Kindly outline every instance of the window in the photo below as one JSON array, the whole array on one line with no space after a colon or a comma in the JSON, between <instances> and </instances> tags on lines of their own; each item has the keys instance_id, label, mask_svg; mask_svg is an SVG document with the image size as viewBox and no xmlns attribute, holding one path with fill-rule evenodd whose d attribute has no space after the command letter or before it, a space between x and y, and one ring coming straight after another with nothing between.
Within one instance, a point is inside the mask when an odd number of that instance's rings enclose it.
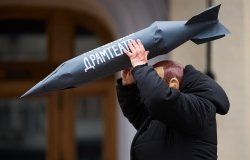
<instances>
[{"instance_id":1,"label":"window","mask_svg":"<svg viewBox=\"0 0 250 160\"><path fill-rule=\"evenodd\" d=\"M24 8L16 10L13 8L1 10L2 15L0 19L0 117L1 122L0 131L0 157L9 160L22 158L27 160L34 159L38 160L53 159L61 159L70 160L91 158L96 159L114 160L116 156L115 126L115 109L113 77L109 77L75 89L47 93L46 95L39 97L36 96L25 99L18 99L18 97L49 74L64 61L84 52L91 50L97 47L111 39L111 34L107 26L100 21L82 13L62 9L38 8ZM85 25L89 27L88 23L98 24L101 29L95 28L90 31L84 28Z\"/></svg>"},{"instance_id":2,"label":"window","mask_svg":"<svg viewBox=\"0 0 250 160\"><path fill-rule=\"evenodd\" d=\"M103 108L101 96L89 96L87 97L77 97L75 100L75 128L77 151L77 155L78 159L83 160L87 160L89 159L94 160L98 160L102 159L102 154L103 130L103 117L102 108Z\"/></svg>"},{"instance_id":3,"label":"window","mask_svg":"<svg viewBox=\"0 0 250 160\"><path fill-rule=\"evenodd\" d=\"M47 58L47 37L45 33L46 24L45 22L41 20L19 19L8 19L4 20L0 20L0 60L3 61L45 61Z\"/></svg>"},{"instance_id":4,"label":"window","mask_svg":"<svg viewBox=\"0 0 250 160\"><path fill-rule=\"evenodd\" d=\"M81 53L87 52L100 46L101 46L101 43L99 37L98 37L93 33L89 31L82 27L78 26L77 28L76 26L76 31L75 48L76 52L74 52L78 55L83 54Z\"/></svg>"},{"instance_id":5,"label":"window","mask_svg":"<svg viewBox=\"0 0 250 160\"><path fill-rule=\"evenodd\" d=\"M46 141L46 135L45 137L46 129L46 120L45 107L47 104L46 100L41 98L42 99L24 100L20 101L15 98L9 98L7 99L0 99L0 154L2 159L8 160L13 159L17 159L21 157L25 159L34 159L43 160L45 159Z\"/></svg>"}]
</instances>

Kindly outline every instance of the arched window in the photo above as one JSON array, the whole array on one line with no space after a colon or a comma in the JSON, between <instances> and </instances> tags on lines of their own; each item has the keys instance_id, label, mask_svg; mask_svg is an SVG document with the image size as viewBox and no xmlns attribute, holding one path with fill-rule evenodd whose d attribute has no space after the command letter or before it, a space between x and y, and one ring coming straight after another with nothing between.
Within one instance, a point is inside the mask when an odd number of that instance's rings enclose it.
<instances>
[{"instance_id":1,"label":"arched window","mask_svg":"<svg viewBox=\"0 0 250 160\"><path fill-rule=\"evenodd\" d=\"M1 122L0 133L0 154L5 156L5 159L16 159L20 157L27 159L63 159L68 160L89 158L94 159L114 160L116 156L116 146L115 133L116 129L115 120L115 110L114 77L112 76L93 82L75 89L60 91L32 97L25 99L19 99L20 95L46 76L65 60L72 58L78 54L94 48L113 39L109 30L104 24L93 17L82 13L64 9L36 8L9 8L0 9L0 115ZM102 30L98 29L101 25Z\"/></svg>"}]
</instances>

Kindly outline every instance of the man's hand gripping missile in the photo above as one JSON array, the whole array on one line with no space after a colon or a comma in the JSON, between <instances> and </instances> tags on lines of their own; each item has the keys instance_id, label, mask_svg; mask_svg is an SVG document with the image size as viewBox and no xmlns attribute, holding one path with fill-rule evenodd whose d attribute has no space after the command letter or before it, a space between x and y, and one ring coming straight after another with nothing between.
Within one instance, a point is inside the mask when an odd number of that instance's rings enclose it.
<instances>
[{"instance_id":1,"label":"man's hand gripping missile","mask_svg":"<svg viewBox=\"0 0 250 160\"><path fill-rule=\"evenodd\" d=\"M146 51L142 43L138 38L137 40L133 40L128 44L131 51L132 52L130 52L126 50L124 50L124 53L126 53L130 59L132 66L135 67L139 65L141 65L146 64L148 60L147 56L148 56L149 51Z\"/></svg>"}]
</instances>

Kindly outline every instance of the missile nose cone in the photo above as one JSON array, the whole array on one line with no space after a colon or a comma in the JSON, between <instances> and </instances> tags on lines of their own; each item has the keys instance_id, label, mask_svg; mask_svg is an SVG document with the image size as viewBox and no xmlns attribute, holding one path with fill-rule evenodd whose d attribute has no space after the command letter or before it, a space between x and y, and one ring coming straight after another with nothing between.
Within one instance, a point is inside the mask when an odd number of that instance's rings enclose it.
<instances>
[{"instance_id":1,"label":"missile nose cone","mask_svg":"<svg viewBox=\"0 0 250 160\"><path fill-rule=\"evenodd\" d=\"M57 82L57 77L54 77L58 70L62 68L61 67L65 64L64 63L62 64L55 70L41 81L34 86L21 96L20 97L20 98L29 97L27 96L42 94L52 90L58 86L56 85L60 85L61 84Z\"/></svg>"},{"instance_id":2,"label":"missile nose cone","mask_svg":"<svg viewBox=\"0 0 250 160\"><path fill-rule=\"evenodd\" d=\"M19 97L22 98L26 97L36 94L43 93L45 89L44 90L44 86L42 82L43 81L40 82L33 87L21 96Z\"/></svg>"}]
</instances>

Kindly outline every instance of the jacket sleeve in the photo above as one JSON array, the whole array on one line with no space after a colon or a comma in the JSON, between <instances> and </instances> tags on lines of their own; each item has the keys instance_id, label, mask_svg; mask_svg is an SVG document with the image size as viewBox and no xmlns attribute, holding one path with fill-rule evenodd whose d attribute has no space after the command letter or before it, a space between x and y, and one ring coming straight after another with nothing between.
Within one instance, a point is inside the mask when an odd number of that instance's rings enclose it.
<instances>
[{"instance_id":1,"label":"jacket sleeve","mask_svg":"<svg viewBox=\"0 0 250 160\"><path fill-rule=\"evenodd\" d=\"M175 89L168 87L164 81L162 80L151 66L147 66L143 67L138 67L133 70L134 75L138 89L139 89L141 98L145 105L147 107L152 118L159 120L170 126L189 133L195 133L200 130L205 126L209 124L210 120L215 117L216 110L214 106L211 102L204 98L200 97L195 94L190 94L182 93Z\"/></svg>"},{"instance_id":2,"label":"jacket sleeve","mask_svg":"<svg viewBox=\"0 0 250 160\"><path fill-rule=\"evenodd\" d=\"M149 114L147 108L146 109L140 98L138 89L135 84L133 84L128 86L124 86L123 87L121 78L117 80L117 84L116 88L118 101L119 103L124 116L128 119L131 124L138 130L144 121L145 121Z\"/></svg>"}]
</instances>

